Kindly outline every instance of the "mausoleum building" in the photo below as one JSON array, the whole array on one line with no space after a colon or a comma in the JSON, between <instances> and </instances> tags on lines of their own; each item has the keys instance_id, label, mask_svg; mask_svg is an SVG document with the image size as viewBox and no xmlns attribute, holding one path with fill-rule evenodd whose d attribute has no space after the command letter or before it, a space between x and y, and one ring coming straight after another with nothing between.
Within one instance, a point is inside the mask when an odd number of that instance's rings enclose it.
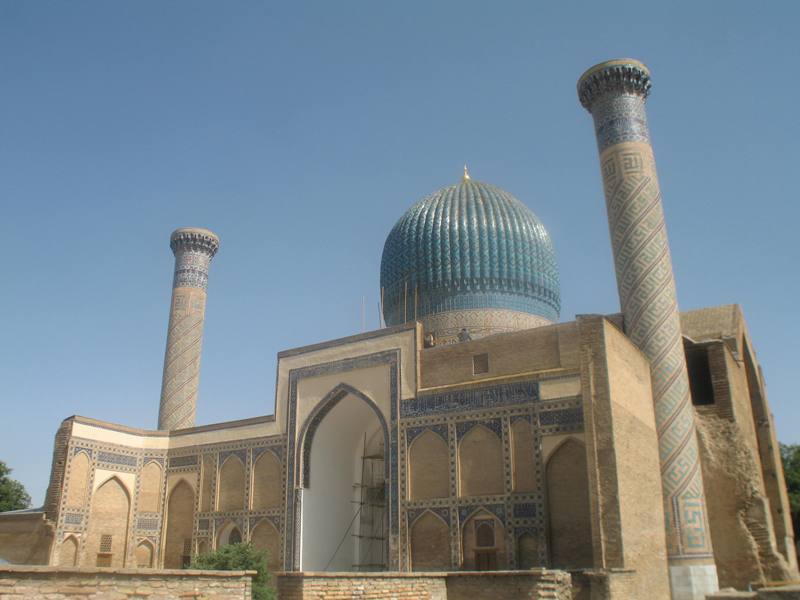
<instances>
[{"instance_id":1,"label":"mausoleum building","mask_svg":"<svg viewBox=\"0 0 800 600\"><path fill-rule=\"evenodd\" d=\"M206 229L178 229L171 238L175 270L157 430L143 430L78 416L66 418L56 434L50 483L42 509L0 515L0 556L11 563L102 567L181 568L195 554L244 540L266 550L272 571L338 572L523 571L540 568L569 571L575 598L699 599L714 589L797 578L794 538L775 429L761 369L740 307L734 304L679 312L654 159L644 110L651 75L643 64L628 59L599 64L580 77L578 98L594 119L621 304L620 313L584 315L563 321L556 249L544 225L525 204L496 185L472 179L469 174L412 205L388 234L381 261L381 303L385 328L278 353L274 414L239 421L197 426L194 420L209 268L221 241Z\"/></svg>"}]
</instances>

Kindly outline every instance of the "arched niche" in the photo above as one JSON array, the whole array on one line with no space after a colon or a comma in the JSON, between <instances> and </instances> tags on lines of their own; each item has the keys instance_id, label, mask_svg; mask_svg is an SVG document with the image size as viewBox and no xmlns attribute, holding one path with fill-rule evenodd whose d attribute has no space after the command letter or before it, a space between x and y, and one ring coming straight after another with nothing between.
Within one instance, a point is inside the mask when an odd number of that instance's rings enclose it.
<instances>
[{"instance_id":1,"label":"arched niche","mask_svg":"<svg viewBox=\"0 0 800 600\"><path fill-rule=\"evenodd\" d=\"M426 511L415 519L410 528L410 541L411 567L412 571L445 571L450 569L451 558L450 537L449 525L438 515L430 511Z\"/></svg>"},{"instance_id":2,"label":"arched niche","mask_svg":"<svg viewBox=\"0 0 800 600\"><path fill-rule=\"evenodd\" d=\"M281 507L283 490L282 481L282 469L280 459L272 452L267 450L260 455L255 462L253 469L252 496L252 510L263 510Z\"/></svg>"},{"instance_id":3,"label":"arched niche","mask_svg":"<svg viewBox=\"0 0 800 600\"><path fill-rule=\"evenodd\" d=\"M73 455L70 461L69 478L67 489L66 506L72 508L83 508L86 503L91 464L88 456L84 451L79 451Z\"/></svg>"},{"instance_id":4,"label":"arched niche","mask_svg":"<svg viewBox=\"0 0 800 600\"><path fill-rule=\"evenodd\" d=\"M262 519L251 532L251 544L257 549L266 551L267 555L267 563L268 571L273 572L280 570L281 560L280 554L281 538L280 534L271 521L267 519Z\"/></svg>"},{"instance_id":5,"label":"arched niche","mask_svg":"<svg viewBox=\"0 0 800 600\"><path fill-rule=\"evenodd\" d=\"M445 497L449 496L449 452L447 444L438 434L428 429L421 433L412 441L408 451L409 495L411 500Z\"/></svg>"},{"instance_id":6,"label":"arched niche","mask_svg":"<svg viewBox=\"0 0 800 600\"><path fill-rule=\"evenodd\" d=\"M304 487L302 498L302 545L300 570L309 571L384 570L388 560L388 518L386 485L388 480L388 463L381 454L373 456L368 448L372 446L382 448L388 447L388 428L380 410L369 397L349 385L341 384L329 393L310 414L301 431L299 460L295 468ZM369 520L365 518L360 510L370 512Z\"/></svg>"},{"instance_id":7,"label":"arched niche","mask_svg":"<svg viewBox=\"0 0 800 600\"><path fill-rule=\"evenodd\" d=\"M91 509L89 517L85 556L85 566L118 567L125 567L128 542L128 526L131 504L129 492L121 480L116 477L112 477L100 485L94 493L91 502Z\"/></svg>"},{"instance_id":8,"label":"arched niche","mask_svg":"<svg viewBox=\"0 0 800 600\"><path fill-rule=\"evenodd\" d=\"M242 511L245 507L245 466L241 459L235 454L231 454L224 461L220 470L218 502L218 511Z\"/></svg>"},{"instance_id":9,"label":"arched niche","mask_svg":"<svg viewBox=\"0 0 800 600\"><path fill-rule=\"evenodd\" d=\"M59 550L59 560L58 565L69 567L77 566L78 552L79 545L75 536L67 536L61 543Z\"/></svg>"},{"instance_id":10,"label":"arched niche","mask_svg":"<svg viewBox=\"0 0 800 600\"><path fill-rule=\"evenodd\" d=\"M546 465L547 499L547 507L549 527L549 545L551 566L555 568L583 568L592 566L592 543L585 445L574 438L568 438L557 447L550 455Z\"/></svg>"},{"instance_id":11,"label":"arched niche","mask_svg":"<svg viewBox=\"0 0 800 600\"><path fill-rule=\"evenodd\" d=\"M181 479L172 489L168 497L167 506L167 516L165 528L164 558L163 562L164 568L171 569L181 568L187 565L191 557L191 546L194 518L195 495L193 489L186 480Z\"/></svg>"},{"instance_id":12,"label":"arched niche","mask_svg":"<svg viewBox=\"0 0 800 600\"><path fill-rule=\"evenodd\" d=\"M241 530L234 522L227 522L220 530L217 537L217 549L227 545L237 544L243 542Z\"/></svg>"},{"instance_id":13,"label":"arched niche","mask_svg":"<svg viewBox=\"0 0 800 600\"><path fill-rule=\"evenodd\" d=\"M479 509L466 520L462 528L462 543L463 569L468 570L478 570L483 571L503 569L507 567L506 552L506 539L505 532L502 522L492 513L484 509Z\"/></svg>"},{"instance_id":14,"label":"arched niche","mask_svg":"<svg viewBox=\"0 0 800 600\"><path fill-rule=\"evenodd\" d=\"M135 552L136 564L136 568L153 568L154 548L151 542L147 540L142 540L137 544Z\"/></svg>"},{"instance_id":15,"label":"arched niche","mask_svg":"<svg viewBox=\"0 0 800 600\"><path fill-rule=\"evenodd\" d=\"M143 468L140 475L140 486L138 508L139 512L158 512L160 508L160 504L162 484L162 477L163 471L161 465L155 461L150 461Z\"/></svg>"},{"instance_id":16,"label":"arched niche","mask_svg":"<svg viewBox=\"0 0 800 600\"><path fill-rule=\"evenodd\" d=\"M483 425L478 424L471 428L459 442L459 487L461 496L469 496L499 494L504 493L504 466L502 442L498 435Z\"/></svg>"},{"instance_id":17,"label":"arched niche","mask_svg":"<svg viewBox=\"0 0 800 600\"><path fill-rule=\"evenodd\" d=\"M511 424L512 451L513 492L528 492L535 491L534 462L534 450L532 424L526 419L517 419Z\"/></svg>"}]
</instances>

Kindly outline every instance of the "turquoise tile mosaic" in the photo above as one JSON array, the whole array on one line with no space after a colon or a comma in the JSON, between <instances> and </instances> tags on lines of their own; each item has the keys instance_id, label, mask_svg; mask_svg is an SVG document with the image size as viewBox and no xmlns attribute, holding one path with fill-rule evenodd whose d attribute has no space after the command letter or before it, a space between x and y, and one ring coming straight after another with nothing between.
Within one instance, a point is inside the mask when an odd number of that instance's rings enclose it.
<instances>
[{"instance_id":1,"label":"turquoise tile mosaic","mask_svg":"<svg viewBox=\"0 0 800 600\"><path fill-rule=\"evenodd\" d=\"M489 308L506 309L538 315L552 321L558 321L560 309L559 273L553 244L545 228L531 210L507 192L495 186L465 178L461 183L441 189L412 206L398 221L386 239L381 262L381 283L385 321L390 327L412 319L454 310Z\"/></svg>"}]
</instances>

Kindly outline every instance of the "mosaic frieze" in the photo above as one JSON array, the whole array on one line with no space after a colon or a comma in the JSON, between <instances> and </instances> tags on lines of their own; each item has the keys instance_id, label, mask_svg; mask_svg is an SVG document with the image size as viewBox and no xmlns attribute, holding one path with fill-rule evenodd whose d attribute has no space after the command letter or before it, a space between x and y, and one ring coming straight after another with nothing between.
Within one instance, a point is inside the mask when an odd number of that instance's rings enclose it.
<instances>
[{"instance_id":1,"label":"mosaic frieze","mask_svg":"<svg viewBox=\"0 0 800 600\"><path fill-rule=\"evenodd\" d=\"M137 456L104 451L98 452L97 461L116 465L127 466L136 466L138 462Z\"/></svg>"},{"instance_id":2,"label":"mosaic frieze","mask_svg":"<svg viewBox=\"0 0 800 600\"><path fill-rule=\"evenodd\" d=\"M532 503L521 503L513 505L513 518L532 518L537 515L536 504Z\"/></svg>"},{"instance_id":3,"label":"mosaic frieze","mask_svg":"<svg viewBox=\"0 0 800 600\"><path fill-rule=\"evenodd\" d=\"M401 402L400 411L401 417L409 417L422 416L469 410L479 410L511 405L531 403L536 402L539 398L538 382L530 381L482 388L477 388L432 394L422 394L413 399L408 399Z\"/></svg>"},{"instance_id":4,"label":"mosaic frieze","mask_svg":"<svg viewBox=\"0 0 800 600\"><path fill-rule=\"evenodd\" d=\"M160 518L143 518L139 517L136 522L136 528L142 530L154 530L159 529L160 525Z\"/></svg>"},{"instance_id":5,"label":"mosaic frieze","mask_svg":"<svg viewBox=\"0 0 800 600\"><path fill-rule=\"evenodd\" d=\"M570 408L557 410L543 411L539 412L539 422L541 426L560 425L583 425L583 408Z\"/></svg>"},{"instance_id":6,"label":"mosaic frieze","mask_svg":"<svg viewBox=\"0 0 800 600\"><path fill-rule=\"evenodd\" d=\"M169 460L169 468L178 468L192 466L196 466L198 463L198 456L195 454L191 454L193 455L170 457Z\"/></svg>"},{"instance_id":7,"label":"mosaic frieze","mask_svg":"<svg viewBox=\"0 0 800 600\"><path fill-rule=\"evenodd\" d=\"M81 525L83 522L84 515L79 513L65 513L64 518L64 523L68 525Z\"/></svg>"}]
</instances>

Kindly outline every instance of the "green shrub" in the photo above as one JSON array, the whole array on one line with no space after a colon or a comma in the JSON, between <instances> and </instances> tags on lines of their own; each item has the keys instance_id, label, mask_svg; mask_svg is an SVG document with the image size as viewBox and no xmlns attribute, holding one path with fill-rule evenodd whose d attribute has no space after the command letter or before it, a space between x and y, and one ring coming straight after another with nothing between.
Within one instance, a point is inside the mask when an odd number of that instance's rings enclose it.
<instances>
[{"instance_id":1,"label":"green shrub","mask_svg":"<svg viewBox=\"0 0 800 600\"><path fill-rule=\"evenodd\" d=\"M191 561L190 568L208 570L256 570L257 574L253 579L253 600L277 600L276 590L270 585L270 579L266 564L267 556L265 551L257 550L250 544L239 543L224 546L212 552L195 556Z\"/></svg>"}]
</instances>

